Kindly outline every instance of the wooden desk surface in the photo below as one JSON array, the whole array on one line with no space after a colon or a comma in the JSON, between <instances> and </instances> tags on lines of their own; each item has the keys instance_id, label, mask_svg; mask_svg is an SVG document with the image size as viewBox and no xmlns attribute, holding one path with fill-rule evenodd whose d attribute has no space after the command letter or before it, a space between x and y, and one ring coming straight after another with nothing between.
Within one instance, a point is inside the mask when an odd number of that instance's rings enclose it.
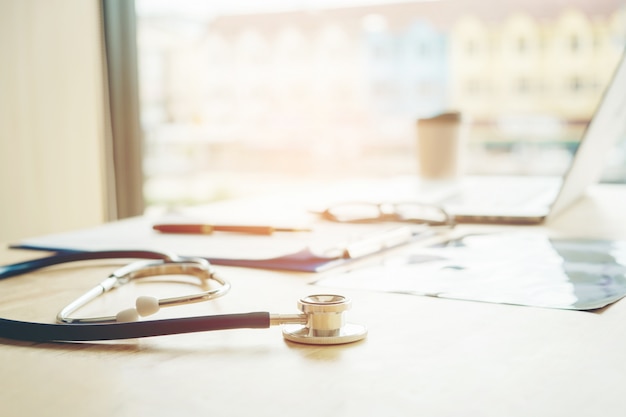
<instances>
[{"instance_id":1,"label":"wooden desk surface","mask_svg":"<svg viewBox=\"0 0 626 417\"><path fill-rule=\"evenodd\" d=\"M101 343L37 344L0 339L0 415L5 416L212 416L376 416L623 416L626 412L624 392L626 381L626 300L598 312L582 312L521 307L352 290L340 292L354 299L348 320L368 325L369 335L365 341L343 346L320 347L300 345L284 341L280 329L226 331ZM90 283L112 270L107 261L94 264L56 267L0 282L0 317L50 322L59 308L84 291ZM221 313L266 310L288 313L296 311L296 300L306 294L336 290L309 285L321 274L303 274L222 267L223 274L234 284L230 294L217 301L170 310L172 315ZM585 199L544 227L550 234L619 239L626 239L626 187L604 185L593 188ZM95 308L115 311L130 299L123 291L97 302ZM1 250L0 264L35 257L41 253Z\"/></svg>"}]
</instances>

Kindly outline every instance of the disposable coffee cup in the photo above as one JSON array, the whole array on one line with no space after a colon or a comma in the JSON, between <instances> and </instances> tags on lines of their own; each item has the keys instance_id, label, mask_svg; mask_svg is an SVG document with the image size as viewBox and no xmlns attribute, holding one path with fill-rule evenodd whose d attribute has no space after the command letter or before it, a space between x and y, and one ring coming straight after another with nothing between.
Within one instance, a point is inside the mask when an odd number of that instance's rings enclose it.
<instances>
[{"instance_id":1,"label":"disposable coffee cup","mask_svg":"<svg viewBox=\"0 0 626 417\"><path fill-rule=\"evenodd\" d=\"M418 172L421 179L428 181L452 181L460 179L464 173L464 160L467 124L459 112L448 112L429 118L422 118L417 121L417 150Z\"/></svg>"}]
</instances>

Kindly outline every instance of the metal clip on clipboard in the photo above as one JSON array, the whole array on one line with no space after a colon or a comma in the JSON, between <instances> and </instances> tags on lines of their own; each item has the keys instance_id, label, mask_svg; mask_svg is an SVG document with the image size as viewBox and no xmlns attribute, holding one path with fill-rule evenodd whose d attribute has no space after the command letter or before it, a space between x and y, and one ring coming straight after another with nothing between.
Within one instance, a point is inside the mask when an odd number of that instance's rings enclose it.
<instances>
[{"instance_id":1,"label":"metal clip on clipboard","mask_svg":"<svg viewBox=\"0 0 626 417\"><path fill-rule=\"evenodd\" d=\"M307 272L320 272L351 261L382 252L386 250L431 236L435 233L430 227L418 228L407 226L402 226L336 247L324 249L320 251L307 247L297 252L273 258L263 259L245 259L215 258L207 257L206 259L215 265L234 266L265 269L271 269Z\"/></svg>"},{"instance_id":2,"label":"metal clip on clipboard","mask_svg":"<svg viewBox=\"0 0 626 417\"><path fill-rule=\"evenodd\" d=\"M408 243L415 239L415 235L410 227L398 227L370 237L348 244L343 250L342 257L346 259L356 259L382 252L388 249Z\"/></svg>"},{"instance_id":3,"label":"metal clip on clipboard","mask_svg":"<svg viewBox=\"0 0 626 417\"><path fill-rule=\"evenodd\" d=\"M309 271L317 272L328 269L341 264L374 255L399 246L405 245L426 237L433 236L433 231L427 227L417 229L416 227L402 226L369 236L365 238L352 241L342 245L321 251L317 251L309 247L304 250L292 255L281 257L283 259L291 258L297 255L303 261L308 255L308 259L301 266L308 261L313 265L317 266Z\"/></svg>"}]
</instances>

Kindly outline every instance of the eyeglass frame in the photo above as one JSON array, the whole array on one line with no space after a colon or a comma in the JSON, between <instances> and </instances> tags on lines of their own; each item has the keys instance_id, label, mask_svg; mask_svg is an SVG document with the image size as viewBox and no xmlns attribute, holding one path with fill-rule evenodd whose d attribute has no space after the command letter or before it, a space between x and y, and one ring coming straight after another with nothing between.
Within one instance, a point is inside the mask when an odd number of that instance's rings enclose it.
<instances>
[{"instance_id":1,"label":"eyeglass frame","mask_svg":"<svg viewBox=\"0 0 626 417\"><path fill-rule=\"evenodd\" d=\"M358 224L364 224L382 222L386 221L419 224L430 226L441 226L454 227L456 224L454 216L447 212L443 207L411 201L406 202L395 202L391 203L387 202L378 203L370 202L347 202L339 203L329 207L318 213L325 220L341 223ZM343 205L364 205L375 207L379 213L378 217L364 218L352 220L342 220L331 213L332 210ZM429 221L425 219L410 219L402 218L397 212L396 207L401 205L409 205L420 206L426 208L438 210L443 214L445 220L441 221ZM382 209L386 206L392 207L394 211L386 211Z\"/></svg>"}]
</instances>

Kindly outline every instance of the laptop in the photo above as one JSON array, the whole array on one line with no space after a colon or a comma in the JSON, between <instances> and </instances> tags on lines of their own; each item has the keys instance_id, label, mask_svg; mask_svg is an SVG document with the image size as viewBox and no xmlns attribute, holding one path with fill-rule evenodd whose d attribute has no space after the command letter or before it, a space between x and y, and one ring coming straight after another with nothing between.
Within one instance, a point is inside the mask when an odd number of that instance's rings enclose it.
<instances>
[{"instance_id":1,"label":"laptop","mask_svg":"<svg viewBox=\"0 0 626 417\"><path fill-rule=\"evenodd\" d=\"M583 195L588 186L598 181L603 172L605 158L618 139L626 133L626 52L622 57L592 119L586 129L569 167L563 177L513 176L497 177L483 176L474 177L469 176L453 187L434 187L423 190L424 201L442 206L461 223L539 224L560 213Z\"/></svg>"}]
</instances>

